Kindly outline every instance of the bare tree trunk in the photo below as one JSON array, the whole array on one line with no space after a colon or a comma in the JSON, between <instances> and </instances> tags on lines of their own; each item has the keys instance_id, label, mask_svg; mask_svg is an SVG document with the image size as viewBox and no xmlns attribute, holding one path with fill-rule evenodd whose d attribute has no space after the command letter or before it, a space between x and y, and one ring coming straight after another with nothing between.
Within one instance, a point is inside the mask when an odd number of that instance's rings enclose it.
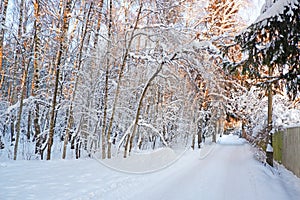
<instances>
[{"instance_id":1,"label":"bare tree trunk","mask_svg":"<svg viewBox=\"0 0 300 200\"><path fill-rule=\"evenodd\" d=\"M104 0L99 0L98 4L95 6L94 7L94 19L93 17L90 21L98 20L97 21L96 29L95 32L95 36L93 46L93 48L97 49L98 42L100 37L100 33L99 33L101 25L102 25L102 14L103 4ZM105 133L103 134L101 133L101 137L102 145L101 145L103 149L102 150L102 158L106 156L105 147ZM95 127L94 132L94 134L95 136L98 129L98 125L100 124L100 115L98 115L98 122ZM100 146L100 144L99 143L95 143L96 146ZM105 128L102 128L102 133L104 129ZM109 27L110 30L112 28L110 27ZM104 118L106 119L106 115ZM108 38L110 38L110 37L109 35ZM110 31L107 32L110 33ZM109 43L110 41L110 39L109 39ZM92 64L95 65L95 63ZM111 22L110 25L111 26ZM107 72L106 74L108 74ZM107 85L106 83L105 85ZM100 137L99 140L100 141ZM107 78L108 80L108 77Z\"/></svg>"},{"instance_id":2,"label":"bare tree trunk","mask_svg":"<svg viewBox=\"0 0 300 200\"><path fill-rule=\"evenodd\" d=\"M16 84L20 84L19 81L18 77L23 76L23 74L22 74L24 70L23 69L20 75L19 70L20 66L25 66L24 61L24 56L22 59L23 43L22 45L23 40L22 36L24 32L22 32L23 21L24 9L24 0L21 0L20 4L19 5L19 21L17 35L17 43L15 48L14 57L14 62L11 68L10 72L13 80L11 81L9 81L9 94L8 98L10 102L10 105L13 105L16 101L16 97L18 92L16 89Z\"/></svg>"},{"instance_id":3,"label":"bare tree trunk","mask_svg":"<svg viewBox=\"0 0 300 200\"><path fill-rule=\"evenodd\" d=\"M14 151L14 160L18 159L17 158L17 154L19 141L20 133L20 128L22 115L23 107L24 98L26 93L26 87L25 85L28 74L28 67L29 67L28 65L25 69L22 80L22 87L20 103L19 112L18 112L16 128L16 137Z\"/></svg>"},{"instance_id":4,"label":"bare tree trunk","mask_svg":"<svg viewBox=\"0 0 300 200\"><path fill-rule=\"evenodd\" d=\"M27 140L30 141L31 131L31 114L32 114L30 110L28 113L27 128Z\"/></svg>"},{"instance_id":5,"label":"bare tree trunk","mask_svg":"<svg viewBox=\"0 0 300 200\"><path fill-rule=\"evenodd\" d=\"M242 137L246 139L247 139L246 130L245 128L246 124L246 120L244 119L242 119Z\"/></svg>"},{"instance_id":6,"label":"bare tree trunk","mask_svg":"<svg viewBox=\"0 0 300 200\"><path fill-rule=\"evenodd\" d=\"M80 137L78 137L76 141L76 150L75 148L76 154L76 159L79 159L81 155L81 147L82 143L80 139Z\"/></svg>"},{"instance_id":7,"label":"bare tree trunk","mask_svg":"<svg viewBox=\"0 0 300 200\"><path fill-rule=\"evenodd\" d=\"M201 118L197 124L197 131L198 139L197 137L198 141L197 142L199 150L201 148L202 138L202 127Z\"/></svg>"},{"instance_id":8,"label":"bare tree trunk","mask_svg":"<svg viewBox=\"0 0 300 200\"><path fill-rule=\"evenodd\" d=\"M106 66L105 79L105 85L104 98L104 102L103 119L102 125L101 138L102 155L102 159L105 159L106 157L106 140L105 135L106 129L107 111L108 92L108 88L109 70L109 64L108 62ZM109 56L108 54L107 56Z\"/></svg>"},{"instance_id":9,"label":"bare tree trunk","mask_svg":"<svg viewBox=\"0 0 300 200\"><path fill-rule=\"evenodd\" d=\"M129 155L131 151L133 146L133 142L136 132L137 127L140 114L141 109L142 107L142 103L146 93L151 83L159 73L162 69L162 68L165 63L165 61L162 61L159 66L155 72L150 78L145 85L139 100L135 117L134 122L133 129L132 133L130 137L129 151ZM128 144L126 144L124 154L124 158L128 157L127 156L127 148ZM176 54L174 54L170 61L174 60L176 56Z\"/></svg>"},{"instance_id":10,"label":"bare tree trunk","mask_svg":"<svg viewBox=\"0 0 300 200\"><path fill-rule=\"evenodd\" d=\"M74 124L73 109L73 104L72 101L68 112L68 117L66 131L64 138L63 148L62 159L65 159L66 157L66 153L68 141L70 140L70 131L72 127L73 122Z\"/></svg>"},{"instance_id":11,"label":"bare tree trunk","mask_svg":"<svg viewBox=\"0 0 300 200\"><path fill-rule=\"evenodd\" d=\"M194 110L192 105L192 110L191 110L193 113L193 117L192 124L193 126L191 127L194 127L192 131L193 135L192 136L192 143L191 147L194 151L195 146L196 134L198 133L197 130L198 129L197 124L197 119L196 114L197 116L196 112L197 114L197 108L194 108ZM195 98L193 103L194 105L195 103Z\"/></svg>"},{"instance_id":12,"label":"bare tree trunk","mask_svg":"<svg viewBox=\"0 0 300 200\"><path fill-rule=\"evenodd\" d=\"M40 44L40 40L39 35L41 30L40 29L40 7L39 0L35 0L34 3L34 14L35 18L34 25L34 58L33 62L34 72L32 82L32 95L34 98L37 94L39 89L39 68ZM40 108L39 110L39 104L37 100L35 100L35 108L33 113L34 117L33 121L35 134L34 133L34 138L36 143L35 148L35 153L40 155L42 154L41 150L42 146L41 131L40 132L39 117Z\"/></svg>"},{"instance_id":13,"label":"bare tree trunk","mask_svg":"<svg viewBox=\"0 0 300 200\"><path fill-rule=\"evenodd\" d=\"M104 107L103 125L102 130L102 157L104 160L105 156L105 152L103 155L103 151L105 151L105 144L105 134L106 126L107 110L108 92L108 84L109 72L111 48L111 37L112 19L112 0L110 0L109 9L109 19L108 34L107 61L106 67L105 84L105 88ZM110 138L111 132L109 131L106 136L107 150L107 158L110 159L111 157L111 143Z\"/></svg>"},{"instance_id":14,"label":"bare tree trunk","mask_svg":"<svg viewBox=\"0 0 300 200\"><path fill-rule=\"evenodd\" d=\"M134 38L135 30L137 29L138 21L139 21L142 10L142 5L143 7L142 1L139 6L139 8L135 23L133 30L129 39L129 42L127 46L126 47L122 62L119 72L116 91L114 98L114 102L113 102L111 118L110 118L108 130L107 134L108 134L107 138L107 142L110 143L110 136L112 129L112 125L114 118L116 108L120 92L120 87L122 79L123 72L126 64L126 62L129 52L132 42ZM111 150L107 151L110 152L110 151ZM110 156L109 154L108 156Z\"/></svg>"},{"instance_id":15,"label":"bare tree trunk","mask_svg":"<svg viewBox=\"0 0 300 200\"><path fill-rule=\"evenodd\" d=\"M214 122L214 129L212 137L212 142L216 143L216 137L218 129L217 126L217 122Z\"/></svg>"},{"instance_id":16,"label":"bare tree trunk","mask_svg":"<svg viewBox=\"0 0 300 200\"><path fill-rule=\"evenodd\" d=\"M67 0L65 9L64 10L63 19L62 32L60 36L60 40L59 49L56 56L56 60L55 64L56 72L55 82L54 91L51 109L51 114L49 132L48 142L47 157L46 159L49 160L51 159L51 149L53 144L54 130L55 125L56 105L58 88L58 84L59 80L62 55L62 54L66 47L66 36L69 25L69 16L70 12L71 0Z\"/></svg>"},{"instance_id":17,"label":"bare tree trunk","mask_svg":"<svg viewBox=\"0 0 300 200\"><path fill-rule=\"evenodd\" d=\"M103 6L103 1L105 0L100 0L98 4L98 9L99 9L98 11L99 15L98 13L98 18L96 32L95 32L96 34L94 42L94 48L96 48L98 43L99 38L99 34L101 33L99 33L101 25L102 17L102 13L101 13Z\"/></svg>"},{"instance_id":18,"label":"bare tree trunk","mask_svg":"<svg viewBox=\"0 0 300 200\"><path fill-rule=\"evenodd\" d=\"M111 48L111 39L112 19L112 0L110 0L108 12L109 12L109 16L108 33L108 40L107 53L106 58L107 58L106 62L105 79L104 98L104 103L103 101L104 106L103 115L102 127L101 134L101 145L102 155L102 159L105 159L106 157L106 142L108 146L107 153L107 158L111 158L111 145L109 139L110 141L110 135L111 134L107 133L107 138L105 138L106 128L107 115L108 91L108 87L109 72Z\"/></svg>"},{"instance_id":19,"label":"bare tree trunk","mask_svg":"<svg viewBox=\"0 0 300 200\"><path fill-rule=\"evenodd\" d=\"M20 131L21 120L23 109L23 102L25 97L26 87L26 81L28 73L28 66L26 66L22 77L21 86L21 94L19 110L17 118L16 129L16 137L14 149L14 160L18 159L17 158L18 147L19 143ZM21 0L20 5L20 9L19 14L20 14L19 18L18 35L18 39L20 40L22 36L22 30L23 18L23 14L24 0ZM17 52L17 58L23 56L20 54L22 54L21 50ZM19 43L20 47L19 45L20 50L22 47L20 43ZM21 58L22 60L25 58Z\"/></svg>"},{"instance_id":20,"label":"bare tree trunk","mask_svg":"<svg viewBox=\"0 0 300 200\"><path fill-rule=\"evenodd\" d=\"M15 116L11 116L10 125L10 131L11 141L11 145L13 145L13 143L15 140L14 134L15 130L15 126L14 122L15 120Z\"/></svg>"},{"instance_id":21,"label":"bare tree trunk","mask_svg":"<svg viewBox=\"0 0 300 200\"><path fill-rule=\"evenodd\" d=\"M55 122L56 104L57 97L58 85L60 70L60 65L61 53L59 53L57 54L56 71L55 86L54 90L54 94L52 102L51 111L50 125L49 132L48 144L47 155L47 160L50 160L51 158L51 150L53 143L54 130ZM63 50L61 49L58 51L60 52Z\"/></svg>"},{"instance_id":22,"label":"bare tree trunk","mask_svg":"<svg viewBox=\"0 0 300 200\"><path fill-rule=\"evenodd\" d=\"M159 66L155 72L150 78L145 85L138 103L137 109L134 121L133 129L129 142L130 140L129 153L130 153L132 149L134 137L135 137L137 126L140 113L140 111L142 107L142 103L149 86L154 79L159 73L162 69L162 68L165 63L166 62L162 62ZM124 158L128 157L127 156L127 148L128 144L126 144L124 154Z\"/></svg>"},{"instance_id":23,"label":"bare tree trunk","mask_svg":"<svg viewBox=\"0 0 300 200\"><path fill-rule=\"evenodd\" d=\"M78 72L75 76L75 84L74 89L72 94L71 103L69 110L67 124L66 132L65 134L63 148L62 159L65 159L66 157L66 152L67 146L69 139L70 135L70 131L74 122L73 112L74 102L77 90L78 84L78 74L79 76ZM93 2L91 2L90 5L89 10L88 10L85 23L83 27L82 33L82 37L80 43L78 55L76 60L75 67L73 68L77 68L77 71L80 71L82 63L82 56L83 46L87 31L90 18L90 14L93 6Z\"/></svg>"},{"instance_id":24,"label":"bare tree trunk","mask_svg":"<svg viewBox=\"0 0 300 200\"><path fill-rule=\"evenodd\" d=\"M192 138L192 143L191 147L194 151L195 147L195 141L196 137L195 139L196 135L196 132L194 132Z\"/></svg>"},{"instance_id":25,"label":"bare tree trunk","mask_svg":"<svg viewBox=\"0 0 300 200\"><path fill-rule=\"evenodd\" d=\"M18 55L20 54L19 50L17 49L21 47L19 47L17 46L15 50L14 63L11 68L10 73L11 77L12 75L12 79L13 80L9 81L8 88L8 97L10 104L11 105L12 105L16 102L15 97L15 90L16 86L17 72L18 66L16 66L19 61ZM21 74L20 76L22 76Z\"/></svg>"},{"instance_id":26,"label":"bare tree trunk","mask_svg":"<svg viewBox=\"0 0 300 200\"><path fill-rule=\"evenodd\" d=\"M194 131L194 133L193 140L195 140L195 134L197 134L197 145L199 149L201 148L202 138L202 126L201 119L199 119L198 114L201 109L201 103L199 103L199 99L197 93L196 96L195 96L193 104L195 104L194 110L192 107L193 117L193 122L194 122L196 127L196 131ZM193 142L193 146L195 145L195 141L194 141ZM199 107L200 104L200 109ZM193 148L194 150L194 147Z\"/></svg>"},{"instance_id":27,"label":"bare tree trunk","mask_svg":"<svg viewBox=\"0 0 300 200\"><path fill-rule=\"evenodd\" d=\"M2 71L3 55L3 48L4 38L5 30L4 28L0 28L0 90L4 79L3 73L4 75L4 71ZM3 3L3 9L1 22L4 27L4 25L6 20L6 16L8 4L8 0L4 0Z\"/></svg>"}]
</instances>

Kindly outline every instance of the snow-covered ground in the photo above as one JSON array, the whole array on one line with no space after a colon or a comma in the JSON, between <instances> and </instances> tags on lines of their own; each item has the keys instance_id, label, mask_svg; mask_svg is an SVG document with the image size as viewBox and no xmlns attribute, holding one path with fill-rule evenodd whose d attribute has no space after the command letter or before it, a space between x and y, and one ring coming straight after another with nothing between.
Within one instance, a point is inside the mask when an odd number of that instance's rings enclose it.
<instances>
[{"instance_id":1,"label":"snow-covered ground","mask_svg":"<svg viewBox=\"0 0 300 200\"><path fill-rule=\"evenodd\" d=\"M233 200L299 200L300 194L300 179L295 176L281 166L271 169L255 159L255 151L243 140L233 135L223 136L217 144L205 145L203 149L194 151L189 150L171 165L151 173L144 173L138 174L121 172L104 166L97 160L92 159L40 161L0 161L0 199L41 199L45 200L60 199L110 199L114 200L119 199L176 199ZM141 158L136 157L136 161L130 162L136 165L144 165L137 160ZM161 152L161 156L171 152L162 150L154 153ZM152 161L160 163L159 159ZM121 158L118 162L125 162Z\"/></svg>"}]
</instances>

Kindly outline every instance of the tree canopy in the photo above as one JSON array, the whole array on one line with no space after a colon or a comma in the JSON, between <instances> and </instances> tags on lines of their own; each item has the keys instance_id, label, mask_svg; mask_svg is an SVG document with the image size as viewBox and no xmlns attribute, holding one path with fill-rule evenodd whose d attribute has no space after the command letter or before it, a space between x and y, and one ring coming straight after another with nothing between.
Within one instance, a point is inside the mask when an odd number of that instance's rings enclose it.
<instances>
[{"instance_id":1,"label":"tree canopy","mask_svg":"<svg viewBox=\"0 0 300 200\"><path fill-rule=\"evenodd\" d=\"M254 23L236 37L236 44L240 45L241 48L244 53L244 57L242 61L234 64L231 70L236 70L240 65L242 68L241 73L249 76L249 77L261 79L264 82L276 82L279 80L284 80L287 91L292 99L295 99L300 89L300 69L299 65L300 55L300 18L299 1L292 1L294 0L285 1L279 0L273 4L262 13ZM273 76L267 76L267 70L271 68L274 70Z\"/></svg>"}]
</instances>

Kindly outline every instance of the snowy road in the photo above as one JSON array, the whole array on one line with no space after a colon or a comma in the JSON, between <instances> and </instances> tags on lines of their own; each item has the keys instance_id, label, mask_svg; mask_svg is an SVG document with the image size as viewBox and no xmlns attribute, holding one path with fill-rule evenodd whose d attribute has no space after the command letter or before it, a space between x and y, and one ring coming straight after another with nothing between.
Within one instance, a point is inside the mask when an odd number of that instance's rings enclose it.
<instances>
[{"instance_id":1,"label":"snowy road","mask_svg":"<svg viewBox=\"0 0 300 200\"><path fill-rule=\"evenodd\" d=\"M243 141L234 136L228 136L223 138L217 145L207 145L201 150L186 152L184 156L171 166L163 170L154 173L139 175L129 174L117 172L105 167L94 160L67 160L41 161L0 161L0 200L13 199L83 199L102 199L106 200L125 199L147 199L151 200L170 199L174 200L179 199L224 200L264 200L268 199L277 200L300 200L300 179L295 177L294 175L280 166L272 171L254 158L253 151L250 146Z\"/></svg>"},{"instance_id":2,"label":"snowy road","mask_svg":"<svg viewBox=\"0 0 300 200\"><path fill-rule=\"evenodd\" d=\"M292 192L287 190L282 180L266 167L254 159L253 154L250 150L250 146L246 144L217 144L210 154L203 159L198 159L193 162L187 161L189 165L169 175L169 177L161 182L155 184L149 193L144 191L140 194L143 195L148 196L153 199L196 199L219 200L257 200L261 199L284 200L299 200L300 195L298 187L298 195Z\"/></svg>"}]
</instances>

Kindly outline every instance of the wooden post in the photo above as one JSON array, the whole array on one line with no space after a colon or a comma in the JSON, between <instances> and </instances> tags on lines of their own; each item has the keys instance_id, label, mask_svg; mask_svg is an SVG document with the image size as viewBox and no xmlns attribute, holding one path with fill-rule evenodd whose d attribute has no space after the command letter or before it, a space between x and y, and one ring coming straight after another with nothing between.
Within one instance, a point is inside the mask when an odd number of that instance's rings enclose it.
<instances>
[{"instance_id":1,"label":"wooden post","mask_svg":"<svg viewBox=\"0 0 300 200\"><path fill-rule=\"evenodd\" d=\"M268 88L268 118L267 122L268 122L267 132L268 136L267 135L267 140L266 157L267 155L266 162L271 166L273 166L273 155L272 138L272 132L271 134L272 126L272 96L273 98L272 89L272 83L269 83ZM271 77L273 73L273 67L269 67L269 76Z\"/></svg>"}]
</instances>

